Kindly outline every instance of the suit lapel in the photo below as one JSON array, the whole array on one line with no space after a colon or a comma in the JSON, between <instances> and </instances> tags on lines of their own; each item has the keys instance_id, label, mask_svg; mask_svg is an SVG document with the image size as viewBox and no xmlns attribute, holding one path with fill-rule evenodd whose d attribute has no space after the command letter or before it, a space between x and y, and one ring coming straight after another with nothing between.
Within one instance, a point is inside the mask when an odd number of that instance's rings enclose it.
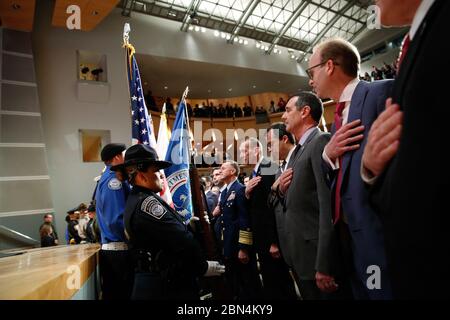
<instances>
[{"instance_id":1,"label":"suit lapel","mask_svg":"<svg viewBox=\"0 0 450 320\"><path fill-rule=\"evenodd\" d=\"M349 111L347 123L357 120L362 118L362 113L364 104L368 91L367 83L362 81L357 85L357 86L353 94L350 106L349 107ZM346 152L343 157L342 162L343 177L345 177L346 170L348 169L350 163L353 156L354 152Z\"/></svg>"},{"instance_id":2,"label":"suit lapel","mask_svg":"<svg viewBox=\"0 0 450 320\"><path fill-rule=\"evenodd\" d=\"M435 15L439 13L439 10L443 1L436 0L430 9L425 18L414 37L413 41L411 42L410 47L404 59L400 68L399 73L395 82L393 90L393 102L399 104L402 109L406 108L405 107L403 102L403 98L406 93L405 91L410 78L414 67L414 63L417 62L417 59L423 46L423 40L430 24L432 24L432 21Z\"/></svg>"},{"instance_id":3,"label":"suit lapel","mask_svg":"<svg viewBox=\"0 0 450 320\"><path fill-rule=\"evenodd\" d=\"M301 156L304 151L311 140L318 134L319 130L318 128L315 128L308 137L307 139L302 146L295 156L293 160L290 160L290 165L288 165L288 168L292 168L296 165L295 164Z\"/></svg>"},{"instance_id":4,"label":"suit lapel","mask_svg":"<svg viewBox=\"0 0 450 320\"><path fill-rule=\"evenodd\" d=\"M277 172L276 169L277 169L276 164L269 159L264 157L259 167L258 168L256 175L258 176L262 176L262 173L265 173L265 175L272 175L276 173ZM264 170L266 171L262 172L262 168L266 169ZM273 168L271 167L274 166Z\"/></svg>"},{"instance_id":5,"label":"suit lapel","mask_svg":"<svg viewBox=\"0 0 450 320\"><path fill-rule=\"evenodd\" d=\"M238 186L239 182L237 179L231 186L228 191L228 193L227 191L223 200L224 204L225 203L232 192L233 190L234 192L237 186Z\"/></svg>"},{"instance_id":6,"label":"suit lapel","mask_svg":"<svg viewBox=\"0 0 450 320\"><path fill-rule=\"evenodd\" d=\"M403 97L406 86L408 82L407 79L409 79L411 70L414 66L412 62L414 61L420 48L420 44L423 32L426 25L426 21L424 21L418 31L410 45L408 52L405 57L399 70L399 73L396 80L393 91L393 101L399 104L402 109L404 108L403 103Z\"/></svg>"}]
</instances>

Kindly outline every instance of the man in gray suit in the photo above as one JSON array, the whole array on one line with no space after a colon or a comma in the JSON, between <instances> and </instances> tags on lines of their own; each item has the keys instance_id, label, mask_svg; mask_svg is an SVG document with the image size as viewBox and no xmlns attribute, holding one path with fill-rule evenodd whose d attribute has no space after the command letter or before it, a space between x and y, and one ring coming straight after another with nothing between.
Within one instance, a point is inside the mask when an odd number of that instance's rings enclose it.
<instances>
[{"instance_id":1,"label":"man in gray suit","mask_svg":"<svg viewBox=\"0 0 450 320\"><path fill-rule=\"evenodd\" d=\"M326 183L322 165L322 154L325 146L330 139L330 135L319 130L318 125L323 113L323 106L321 100L312 92L300 92L289 99L285 112L282 117L286 125L287 131L293 134L298 142L288 163L287 168L280 177L278 193L284 203L286 244L282 251L292 265L302 298L306 300L315 300L325 298L324 292L330 293L336 291L339 285L335 281L337 258L336 238L333 230L330 195L330 191Z\"/></svg>"}]
</instances>

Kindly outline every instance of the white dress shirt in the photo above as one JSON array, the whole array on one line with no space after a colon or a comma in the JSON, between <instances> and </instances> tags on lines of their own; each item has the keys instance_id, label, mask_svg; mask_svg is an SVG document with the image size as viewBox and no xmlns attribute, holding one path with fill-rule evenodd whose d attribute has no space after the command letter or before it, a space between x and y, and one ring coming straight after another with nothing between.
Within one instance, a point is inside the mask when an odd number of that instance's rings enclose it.
<instances>
[{"instance_id":1,"label":"white dress shirt","mask_svg":"<svg viewBox=\"0 0 450 320\"><path fill-rule=\"evenodd\" d=\"M295 147L293 147L289 152L285 160L283 161L285 161L285 165L281 168L281 172L284 172L287 166L287 164L288 164L292 154L295 149Z\"/></svg>"},{"instance_id":2,"label":"white dress shirt","mask_svg":"<svg viewBox=\"0 0 450 320\"><path fill-rule=\"evenodd\" d=\"M419 28L428 12L435 1L436 0L422 0L422 1L416 12L409 32L410 40L412 41Z\"/></svg>"},{"instance_id":3,"label":"white dress shirt","mask_svg":"<svg viewBox=\"0 0 450 320\"><path fill-rule=\"evenodd\" d=\"M263 157L261 156L254 168L253 171L255 172L255 176L257 174L259 167L261 164L263 160Z\"/></svg>"},{"instance_id":4,"label":"white dress shirt","mask_svg":"<svg viewBox=\"0 0 450 320\"><path fill-rule=\"evenodd\" d=\"M342 125L345 125L348 121L349 110L354 92L355 92L356 88L360 81L357 77L347 84L342 93L339 100L339 103L345 102L345 107L342 113ZM322 156L324 161L334 170L338 170L339 168L339 159L336 159L334 163L330 160L324 149Z\"/></svg>"},{"instance_id":5,"label":"white dress shirt","mask_svg":"<svg viewBox=\"0 0 450 320\"><path fill-rule=\"evenodd\" d=\"M317 127L315 126L310 128L302 135L302 137L300 139L298 145L299 143L302 147L310 135Z\"/></svg>"},{"instance_id":6,"label":"white dress shirt","mask_svg":"<svg viewBox=\"0 0 450 320\"><path fill-rule=\"evenodd\" d=\"M231 187L238 179L236 178L226 186L226 191L228 194L228 192Z\"/></svg>"}]
</instances>

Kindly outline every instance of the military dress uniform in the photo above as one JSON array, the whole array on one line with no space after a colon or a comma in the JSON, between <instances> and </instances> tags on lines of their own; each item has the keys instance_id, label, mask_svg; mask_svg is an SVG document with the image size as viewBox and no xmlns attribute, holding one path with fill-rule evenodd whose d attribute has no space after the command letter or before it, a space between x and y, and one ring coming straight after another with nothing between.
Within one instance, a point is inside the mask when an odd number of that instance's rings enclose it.
<instances>
[{"instance_id":1,"label":"military dress uniform","mask_svg":"<svg viewBox=\"0 0 450 320\"><path fill-rule=\"evenodd\" d=\"M246 205L245 192L245 187L236 180L230 184L225 191L221 193L220 206L222 217L222 231L223 253L226 269L226 281L235 299L249 299L261 297L261 284L258 274L255 253L253 249L253 241L251 229L251 223ZM239 261L238 254L241 249L246 250L249 257L249 261L246 265Z\"/></svg>"}]
</instances>

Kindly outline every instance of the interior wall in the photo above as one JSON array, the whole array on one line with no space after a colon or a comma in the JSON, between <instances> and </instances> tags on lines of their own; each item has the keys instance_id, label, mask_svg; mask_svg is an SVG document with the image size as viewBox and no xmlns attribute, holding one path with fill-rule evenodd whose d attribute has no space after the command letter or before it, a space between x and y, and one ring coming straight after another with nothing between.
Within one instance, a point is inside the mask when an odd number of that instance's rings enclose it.
<instances>
[{"instance_id":1,"label":"interior wall","mask_svg":"<svg viewBox=\"0 0 450 320\"><path fill-rule=\"evenodd\" d=\"M54 212L50 187L50 178L47 165L46 152L39 106L30 33L16 31L0 28L0 227L0 250L20 246L35 245L35 242L24 241L24 237L16 235L19 234L39 240L39 227L45 214Z\"/></svg>"},{"instance_id":2,"label":"interior wall","mask_svg":"<svg viewBox=\"0 0 450 320\"><path fill-rule=\"evenodd\" d=\"M211 31L204 33L187 33L179 31L180 23L168 20L136 13L132 13L132 18L122 17L120 8L113 10L109 16L91 32L85 32L52 27L51 23L54 1L37 1L33 39L33 47L36 73L42 117L43 138L47 146L50 181L50 188L52 192L58 231L67 228L64 220L67 210L83 202L89 202L95 186L93 178L99 175L103 167L102 162L83 162L79 134L79 129L88 129L111 130L111 142L121 142L129 146L131 142L130 105L125 66L125 54L122 44L123 24L130 21L131 27L130 40L135 47L138 53L256 69L266 71L306 76L300 64L277 55L265 55L251 45L237 47L215 37ZM81 50L106 55L107 82L99 84L78 82L77 50ZM244 101L238 101L242 106Z\"/></svg>"}]
</instances>

